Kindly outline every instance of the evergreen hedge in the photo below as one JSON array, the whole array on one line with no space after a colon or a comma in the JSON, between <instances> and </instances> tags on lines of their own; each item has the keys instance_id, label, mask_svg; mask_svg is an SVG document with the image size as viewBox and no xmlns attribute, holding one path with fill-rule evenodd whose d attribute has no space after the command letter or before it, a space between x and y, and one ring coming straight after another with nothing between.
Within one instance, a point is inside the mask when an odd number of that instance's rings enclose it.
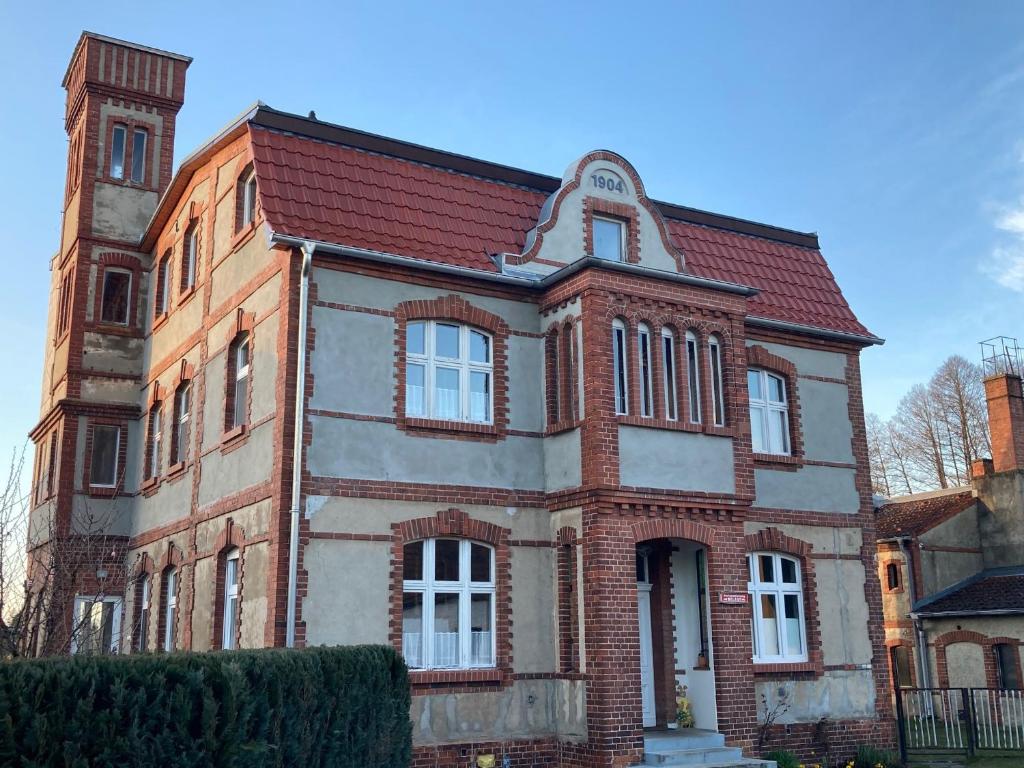
<instances>
[{"instance_id":1,"label":"evergreen hedge","mask_svg":"<svg viewBox=\"0 0 1024 768\"><path fill-rule=\"evenodd\" d=\"M400 768L409 764L411 749L410 697L406 665L394 650L380 645L294 650L277 649L160 655L74 657L0 663L0 765L27 768L121 768L125 766L246 768L295 767L310 768L375 767Z\"/></svg>"}]
</instances>

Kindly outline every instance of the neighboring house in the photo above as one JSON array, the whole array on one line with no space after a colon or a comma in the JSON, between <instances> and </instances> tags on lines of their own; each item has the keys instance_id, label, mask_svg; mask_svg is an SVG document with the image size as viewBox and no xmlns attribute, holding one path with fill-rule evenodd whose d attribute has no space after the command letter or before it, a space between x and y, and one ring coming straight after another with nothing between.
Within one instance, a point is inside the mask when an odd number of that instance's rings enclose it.
<instances>
[{"instance_id":1,"label":"neighboring house","mask_svg":"<svg viewBox=\"0 0 1024 768\"><path fill-rule=\"evenodd\" d=\"M1020 361L1013 358L1006 370L994 372L985 382L994 459L974 462L971 487L904 496L885 501L877 510L878 572L882 587L886 637L893 683L903 686L936 687L1021 688L1024 647L1024 401L1021 396Z\"/></svg>"},{"instance_id":2,"label":"neighboring house","mask_svg":"<svg viewBox=\"0 0 1024 768\"><path fill-rule=\"evenodd\" d=\"M553 178L255 106L172 169L171 150L188 58L84 33L65 76L70 154L61 252L54 259L41 421L31 434L37 448L37 515L53 515L61 529L85 509L104 512L122 575L103 564L76 584L75 615L91 620L90 649L126 651L386 642L401 650L411 668L416 765L462 765L477 753L497 752L523 764L629 765L645 751L644 729L675 721L675 685L686 684L698 724L746 750L757 741L761 702L789 701L770 746L847 756L857 743L894 744L879 588L874 578L875 538L858 354L877 342L850 311L822 256L815 236L651 200L633 166L612 151L589 152Z\"/></svg>"}]
</instances>

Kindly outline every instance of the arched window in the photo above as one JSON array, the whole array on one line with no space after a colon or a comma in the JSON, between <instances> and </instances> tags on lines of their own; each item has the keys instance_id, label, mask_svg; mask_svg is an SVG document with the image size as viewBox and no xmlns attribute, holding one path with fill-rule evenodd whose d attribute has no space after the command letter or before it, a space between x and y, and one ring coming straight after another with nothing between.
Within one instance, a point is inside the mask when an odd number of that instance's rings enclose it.
<instances>
[{"instance_id":1,"label":"arched window","mask_svg":"<svg viewBox=\"0 0 1024 768\"><path fill-rule=\"evenodd\" d=\"M719 426L725 426L725 409L722 364L722 349L720 340L717 335L710 335L708 343L708 349L711 379L710 383L714 425Z\"/></svg>"},{"instance_id":2,"label":"arched window","mask_svg":"<svg viewBox=\"0 0 1024 768\"><path fill-rule=\"evenodd\" d=\"M493 401L492 386L493 365L492 338L489 334L466 325L434 320L408 322L406 333L406 416L492 424Z\"/></svg>"},{"instance_id":3,"label":"arched window","mask_svg":"<svg viewBox=\"0 0 1024 768\"><path fill-rule=\"evenodd\" d=\"M143 652L148 650L148 632L150 612L151 594L150 574L144 573L138 577L136 584L136 590L138 608L136 632L134 640L134 650Z\"/></svg>"},{"instance_id":4,"label":"arched window","mask_svg":"<svg viewBox=\"0 0 1024 768\"><path fill-rule=\"evenodd\" d=\"M172 566L165 570L163 576L163 612L162 623L163 627L162 648L165 652L173 651L175 647L178 581L177 569Z\"/></svg>"},{"instance_id":5,"label":"arched window","mask_svg":"<svg viewBox=\"0 0 1024 768\"><path fill-rule=\"evenodd\" d=\"M241 332L235 339L229 347L229 371L226 410L226 425L229 430L247 423L251 354L250 336L248 332Z\"/></svg>"},{"instance_id":6,"label":"arched window","mask_svg":"<svg viewBox=\"0 0 1024 768\"><path fill-rule=\"evenodd\" d=\"M196 280L199 255L199 220L194 220L186 231L183 243L182 267L180 289L184 293L194 287Z\"/></svg>"},{"instance_id":7,"label":"arched window","mask_svg":"<svg viewBox=\"0 0 1024 768\"><path fill-rule=\"evenodd\" d=\"M640 410L640 416L651 417L653 413L653 380L651 354L651 335L649 327L642 322L638 327L638 351Z\"/></svg>"},{"instance_id":8,"label":"arched window","mask_svg":"<svg viewBox=\"0 0 1024 768\"><path fill-rule=\"evenodd\" d=\"M221 647L226 650L235 649L240 605L240 592L239 588L240 576L240 560L238 547L227 552L224 558L223 606Z\"/></svg>"},{"instance_id":9,"label":"arched window","mask_svg":"<svg viewBox=\"0 0 1024 768\"><path fill-rule=\"evenodd\" d=\"M238 231L247 227L255 220L256 213L257 183L254 167L250 164L243 172L239 179L237 192L238 220Z\"/></svg>"},{"instance_id":10,"label":"arched window","mask_svg":"<svg viewBox=\"0 0 1024 768\"><path fill-rule=\"evenodd\" d=\"M622 415L628 414L627 362L627 343L625 323L621 319L617 318L613 320L612 329L614 396L615 413Z\"/></svg>"},{"instance_id":11,"label":"arched window","mask_svg":"<svg viewBox=\"0 0 1024 768\"><path fill-rule=\"evenodd\" d=\"M750 368L748 372L748 390L751 428L752 448L755 453L790 455L789 417L785 378L762 369Z\"/></svg>"},{"instance_id":12,"label":"arched window","mask_svg":"<svg viewBox=\"0 0 1024 768\"><path fill-rule=\"evenodd\" d=\"M747 558L750 578L748 589L753 601L753 659L755 663L803 662L808 659L803 604L803 592L799 560L783 554L768 552L751 553Z\"/></svg>"},{"instance_id":13,"label":"arched window","mask_svg":"<svg viewBox=\"0 0 1024 768\"><path fill-rule=\"evenodd\" d=\"M661 333L663 386L665 402L665 415L668 420L678 420L678 403L677 399L675 334L670 328L662 328Z\"/></svg>"},{"instance_id":14,"label":"arched window","mask_svg":"<svg viewBox=\"0 0 1024 768\"><path fill-rule=\"evenodd\" d=\"M697 424L701 422L700 385L698 344L696 335L691 331L686 331L686 342L687 368L689 419L691 423Z\"/></svg>"},{"instance_id":15,"label":"arched window","mask_svg":"<svg viewBox=\"0 0 1024 768\"><path fill-rule=\"evenodd\" d=\"M407 543L403 550L402 648L408 666L417 669L447 669L493 667L495 663L495 563L493 547L465 539L436 538Z\"/></svg>"},{"instance_id":16,"label":"arched window","mask_svg":"<svg viewBox=\"0 0 1024 768\"><path fill-rule=\"evenodd\" d=\"M103 273L103 280L101 302L101 322L120 325L128 325L129 315L132 279L132 274L129 270L110 267L105 267Z\"/></svg>"},{"instance_id":17,"label":"arched window","mask_svg":"<svg viewBox=\"0 0 1024 768\"><path fill-rule=\"evenodd\" d=\"M886 565L887 584L888 590L894 590L900 588L900 569L898 563L891 562Z\"/></svg>"},{"instance_id":18,"label":"arched window","mask_svg":"<svg viewBox=\"0 0 1024 768\"><path fill-rule=\"evenodd\" d=\"M175 464L186 461L188 455L189 427L192 403L190 381L183 381L175 391L174 406L174 419L171 452L171 463Z\"/></svg>"}]
</instances>

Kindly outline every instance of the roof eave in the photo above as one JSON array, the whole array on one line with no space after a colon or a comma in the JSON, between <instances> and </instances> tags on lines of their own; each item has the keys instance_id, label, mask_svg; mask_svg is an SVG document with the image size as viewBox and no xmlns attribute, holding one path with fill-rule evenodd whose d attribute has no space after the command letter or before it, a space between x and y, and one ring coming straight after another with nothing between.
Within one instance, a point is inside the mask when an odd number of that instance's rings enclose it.
<instances>
[{"instance_id":1,"label":"roof eave","mask_svg":"<svg viewBox=\"0 0 1024 768\"><path fill-rule=\"evenodd\" d=\"M756 316L749 316L745 320L746 324L769 329L791 332L866 346L885 344L885 340L871 334L860 334L824 328L816 326Z\"/></svg>"}]
</instances>

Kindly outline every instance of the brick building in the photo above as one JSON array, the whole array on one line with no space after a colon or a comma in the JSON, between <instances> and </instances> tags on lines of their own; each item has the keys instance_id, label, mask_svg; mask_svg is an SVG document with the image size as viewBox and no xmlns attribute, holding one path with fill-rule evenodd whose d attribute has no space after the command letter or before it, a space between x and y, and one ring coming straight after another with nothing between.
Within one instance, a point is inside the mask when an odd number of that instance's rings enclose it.
<instances>
[{"instance_id":1,"label":"brick building","mask_svg":"<svg viewBox=\"0 0 1024 768\"><path fill-rule=\"evenodd\" d=\"M1024 448L1024 398L1022 394L1020 357L1013 342L1008 353L985 360L989 375L984 379L993 458L973 462L971 486L893 498L880 505L877 512L878 574L882 588L886 638L893 684L910 687L934 687L1019 689L1024 687Z\"/></svg>"},{"instance_id":2,"label":"brick building","mask_svg":"<svg viewBox=\"0 0 1024 768\"><path fill-rule=\"evenodd\" d=\"M706 730L709 757L751 754L759 737L760 701L789 704L766 744L810 755L846 756L856 743L893 743L859 368L860 350L879 341L855 319L822 257L816 236L654 201L631 164L611 151L593 151L572 162L562 177L542 175L365 133L257 105L171 169L175 116L183 101L188 58L86 33L76 47L65 80L70 151L62 243L54 259L41 421L35 428L37 511L67 531L84 509L102 515L115 567L84 574L67 609L67 626L89 625L76 649L131 651L373 642L400 647L411 667L416 765L456 765L491 752L515 765L630 765L657 751L683 748L649 729L675 721L675 685L686 684L698 727Z\"/></svg>"}]
</instances>

